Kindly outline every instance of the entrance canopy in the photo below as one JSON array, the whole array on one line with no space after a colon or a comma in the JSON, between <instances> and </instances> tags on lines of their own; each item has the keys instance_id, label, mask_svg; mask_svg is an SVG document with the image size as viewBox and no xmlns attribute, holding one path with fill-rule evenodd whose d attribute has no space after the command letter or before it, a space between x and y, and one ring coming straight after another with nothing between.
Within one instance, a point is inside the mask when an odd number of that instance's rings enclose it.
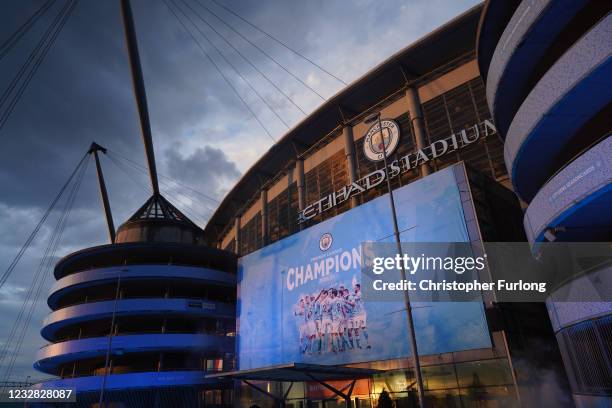
<instances>
[{"instance_id":1,"label":"entrance canopy","mask_svg":"<svg viewBox=\"0 0 612 408\"><path fill-rule=\"evenodd\" d=\"M379 374L384 371L373 369L331 365L323 365L296 363L289 363L287 364L277 365L259 368L218 373L206 375L206 378L220 378L241 380L264 381L293 382L318 381L354 380L368 378L375 374Z\"/></svg>"},{"instance_id":2,"label":"entrance canopy","mask_svg":"<svg viewBox=\"0 0 612 408\"><path fill-rule=\"evenodd\" d=\"M374 369L341 366L308 364L298 363L287 364L271 366L254 369L242 370L205 375L209 378L231 379L240 380L251 387L276 400L283 406L291 388L291 385L286 393L282 398L273 395L250 381L263 381L290 382L292 386L294 382L302 382L313 381L318 383L346 401L347 405L357 380L362 379L369 378L373 375L383 373L383 371ZM329 384L333 381L341 381L343 380L352 381L347 390L345 389L338 389Z\"/></svg>"}]
</instances>

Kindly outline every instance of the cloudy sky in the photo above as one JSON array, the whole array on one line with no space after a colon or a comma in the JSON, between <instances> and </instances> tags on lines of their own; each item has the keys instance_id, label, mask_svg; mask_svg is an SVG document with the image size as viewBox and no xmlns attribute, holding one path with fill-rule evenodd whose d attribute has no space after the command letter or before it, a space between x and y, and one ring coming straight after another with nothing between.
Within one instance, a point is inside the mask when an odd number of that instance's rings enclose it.
<instances>
[{"instance_id":1,"label":"cloudy sky","mask_svg":"<svg viewBox=\"0 0 612 408\"><path fill-rule=\"evenodd\" d=\"M209 0L174 0L176 5L213 41L213 47L180 11L175 11L272 135L267 134L162 0L132 0L146 87L158 169L162 177L161 191L202 226L215 208L215 202L171 181L176 180L219 201L244 171L288 129L215 50L215 45L290 127L302 119L303 114L197 16L200 15L308 114L323 100L229 28L234 28L326 99L345 86L282 47ZM81 0L0 132L0 274L4 272L93 140L109 149L114 160L102 157L115 222L118 226L148 198L146 175L125 158L144 165L144 160L123 37L118 0ZM382 60L479 2L472 0L293 0L217 0L350 84ZM93 166L89 166L55 256L59 258L74 250L107 242ZM0 292L0 352L20 310L60 212L53 212L24 257ZM0 91L3 95L55 16L67 0L58 0L0 61ZM39 334L40 323L48 311L45 299L53 280L50 268L43 271L46 279L10 378L14 380L49 377L30 368L37 348L45 344ZM0 6L0 44L4 42L45 0L4 0ZM4 379L7 360L0 362L0 382ZM4 115L14 93L0 107L0 115ZM226 25L201 6L210 8Z\"/></svg>"}]
</instances>

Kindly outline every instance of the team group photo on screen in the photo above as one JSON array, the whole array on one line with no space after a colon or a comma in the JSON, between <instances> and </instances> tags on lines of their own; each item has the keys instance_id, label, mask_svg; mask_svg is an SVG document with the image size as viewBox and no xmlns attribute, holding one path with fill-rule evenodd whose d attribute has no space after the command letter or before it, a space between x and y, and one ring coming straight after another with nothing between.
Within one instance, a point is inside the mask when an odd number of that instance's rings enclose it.
<instances>
[{"instance_id":1,"label":"team group photo on screen","mask_svg":"<svg viewBox=\"0 0 612 408\"><path fill-rule=\"evenodd\" d=\"M348 352L355 349L371 349L368 338L367 325L367 315L365 307L362 301L361 285L354 281L352 290L341 285L322 289L316 294L305 294L300 296L298 302L295 306L294 314L299 334L299 346L302 354L318 354Z\"/></svg>"}]
</instances>

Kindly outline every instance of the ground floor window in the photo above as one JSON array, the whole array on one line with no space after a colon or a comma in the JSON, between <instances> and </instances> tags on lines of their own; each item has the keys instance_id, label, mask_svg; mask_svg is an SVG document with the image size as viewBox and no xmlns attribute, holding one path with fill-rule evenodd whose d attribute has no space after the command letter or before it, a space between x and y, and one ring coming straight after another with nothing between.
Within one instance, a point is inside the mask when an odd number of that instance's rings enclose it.
<instances>
[{"instance_id":1,"label":"ground floor window","mask_svg":"<svg viewBox=\"0 0 612 408\"><path fill-rule=\"evenodd\" d=\"M422 367L422 371L428 407L461 408L507 408L518 407L517 396L508 359L503 358L434 365ZM418 406L418 402L414 372L411 368L386 372L370 379L360 380L356 383L351 397L353 408L373 408L391 406L398 408L410 408ZM339 408L345 406L344 402L324 387L316 383L296 383L289 389L290 383L258 382L257 386L274 395L288 395L287 408ZM245 385L238 385L238 397L243 407L255 404L263 408L274 406L272 399ZM348 389L351 381L334 381L332 385L337 389ZM393 405L383 405L390 401Z\"/></svg>"}]
</instances>

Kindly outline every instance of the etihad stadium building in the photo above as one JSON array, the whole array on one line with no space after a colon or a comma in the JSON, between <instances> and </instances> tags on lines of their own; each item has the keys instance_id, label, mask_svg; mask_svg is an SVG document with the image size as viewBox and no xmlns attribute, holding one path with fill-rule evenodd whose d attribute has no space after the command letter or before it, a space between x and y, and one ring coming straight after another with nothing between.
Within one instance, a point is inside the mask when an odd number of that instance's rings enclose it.
<instances>
[{"instance_id":1,"label":"etihad stadium building","mask_svg":"<svg viewBox=\"0 0 612 408\"><path fill-rule=\"evenodd\" d=\"M69 254L56 264L54 285L47 301L51 310L40 333L51 343L39 350L34 367L57 378L34 385L39 388L75 388L78 406L156 407L171 406L284 406L297 408L338 406L373 407L388 393L398 407L418 406L415 360L409 344L406 306L404 302L363 300L361 293L362 242L393 242L394 232L387 180L394 193L398 233L403 242L461 242L480 248L484 242L538 242L543 237L563 237L571 228L547 228L546 217L566 217L573 222L602 205L601 184L585 190L587 204L567 213L533 206L540 196L552 195L543 182L579 168L583 159L569 157L601 149L601 115L587 120L588 152L561 144L555 146L570 165L564 167L541 152L536 136L514 166L508 166L507 146L513 123L510 111L518 106L532 82L513 87L513 77L503 76L496 86L481 77L509 18L516 12L519 1L497 2L507 7L476 6L385 60L322 104L275 143L230 190L202 231L159 193L143 82L129 2L124 0L124 23L153 195L116 233L110 222L111 243ZM568 364L568 352L579 353L566 341L607 320L589 320L596 314L581 309L579 326L560 311L551 321L545 303L501 303L486 293L478 301L414 303L412 313L427 407L490 407L573 406L566 368L575 391L587 392L577 363ZM350 299L351 311L316 307L339 297ZM528 170L533 161L548 163L546 172ZM509 59L515 76L526 61ZM567 142L581 128L565 126ZM524 208L533 228L523 229ZM594 97L582 110L587 111L601 101ZM491 105L491 95L504 96ZM379 114L377 124L369 121L373 114Z\"/></svg>"},{"instance_id":2,"label":"etihad stadium building","mask_svg":"<svg viewBox=\"0 0 612 408\"><path fill-rule=\"evenodd\" d=\"M504 163L503 142L489 108L475 53L475 41L483 6L476 6L392 56L332 97L288 132L257 161L231 189L205 227L207 245L238 254L236 371L217 376L236 379L235 403L239 406L284 404L293 407L330 406L348 399L358 407L375 406L383 390L389 393L398 406L417 406L414 362L408 347L407 329L403 304L363 303L361 311L344 324L351 341L338 337L324 345L318 338L323 323L308 323L304 305L328 296L359 296L360 276L355 253L363 241L393 241L393 234L386 181L389 177L393 190L402 242L448 242L527 241L522 226L522 210ZM443 302L414 309L414 320L426 398L430 407L510 407L543 405L572 406L569 387L544 304L501 304L484 297L481 302L453 304ZM377 124L366 123L365 118L379 111L384 142ZM386 152L389 165L385 168L382 155Z\"/></svg>"}]
</instances>

